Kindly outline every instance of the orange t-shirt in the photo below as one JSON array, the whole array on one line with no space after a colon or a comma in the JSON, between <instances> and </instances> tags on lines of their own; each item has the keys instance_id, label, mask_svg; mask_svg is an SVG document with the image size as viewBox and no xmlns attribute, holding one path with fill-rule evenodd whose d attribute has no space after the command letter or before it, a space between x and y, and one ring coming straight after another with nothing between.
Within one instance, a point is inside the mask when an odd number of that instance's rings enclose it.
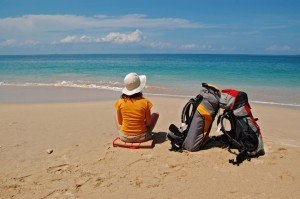
<instances>
[{"instance_id":1,"label":"orange t-shirt","mask_svg":"<svg viewBox=\"0 0 300 199\"><path fill-rule=\"evenodd\" d=\"M131 99L119 99L115 104L115 109L121 113L122 117L122 121L121 130L123 134L128 135L139 135L146 132L147 129L146 124L151 122L151 118L150 111L153 105L152 104L148 99L141 97L137 97L139 98Z\"/></svg>"}]
</instances>

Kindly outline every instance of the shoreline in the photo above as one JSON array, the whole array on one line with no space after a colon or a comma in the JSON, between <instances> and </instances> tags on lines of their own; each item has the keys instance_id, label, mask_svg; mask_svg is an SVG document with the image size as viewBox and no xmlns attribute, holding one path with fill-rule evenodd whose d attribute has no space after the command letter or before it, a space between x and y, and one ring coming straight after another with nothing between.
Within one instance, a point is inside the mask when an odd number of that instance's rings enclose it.
<instances>
[{"instance_id":1,"label":"shoreline","mask_svg":"<svg viewBox=\"0 0 300 199\"><path fill-rule=\"evenodd\" d=\"M22 86L4 85L0 85L0 104L33 104L37 103L41 104L50 103L54 103L93 102L101 101L106 100L117 100L121 94L120 89L117 90L100 88L86 88L66 86ZM283 107L293 109L300 109L300 104L281 103L269 101L270 102L256 100L252 100L250 97L249 102L252 104L264 105L266 106ZM150 93L146 90L143 94L147 97L158 97L173 98L184 99L188 100L194 97L198 94L196 93L193 95L189 94L185 95L176 94L158 93Z\"/></svg>"}]
</instances>

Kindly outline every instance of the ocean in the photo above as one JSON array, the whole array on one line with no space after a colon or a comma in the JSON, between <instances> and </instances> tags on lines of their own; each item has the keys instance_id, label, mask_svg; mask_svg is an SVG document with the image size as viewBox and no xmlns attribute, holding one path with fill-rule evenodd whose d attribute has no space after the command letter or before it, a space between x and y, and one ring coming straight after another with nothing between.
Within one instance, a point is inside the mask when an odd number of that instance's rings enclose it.
<instances>
[{"instance_id":1,"label":"ocean","mask_svg":"<svg viewBox=\"0 0 300 199\"><path fill-rule=\"evenodd\" d=\"M81 88L90 89L111 90L119 92L123 86L123 79L126 74L130 72L135 72L139 74L145 74L147 77L147 86L143 92L149 95L156 95L182 97L192 97L197 94L203 82L210 83L219 86L221 89L230 88L246 91L251 102L258 103L289 106L296 107L300 107L300 56L232 55L179 54L93 54L87 55L83 55L22 55L0 56L0 88L18 87L22 88L29 87L43 88L48 87Z\"/></svg>"}]
</instances>

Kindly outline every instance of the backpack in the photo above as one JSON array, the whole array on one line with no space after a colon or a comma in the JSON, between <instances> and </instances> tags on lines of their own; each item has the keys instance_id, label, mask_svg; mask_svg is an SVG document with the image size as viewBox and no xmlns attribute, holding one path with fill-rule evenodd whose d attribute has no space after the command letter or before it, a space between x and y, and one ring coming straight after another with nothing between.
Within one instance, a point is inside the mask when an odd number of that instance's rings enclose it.
<instances>
[{"instance_id":1,"label":"backpack","mask_svg":"<svg viewBox=\"0 0 300 199\"><path fill-rule=\"evenodd\" d=\"M216 86L206 83L202 83L202 88L199 93L195 98L190 99L184 107L182 111L181 118L181 127L179 128L172 123L169 128L170 132L167 134L167 138L171 141L171 151L181 151L184 149L190 151L197 151L201 149L205 144L209 134L212 124L219 109L219 105L220 91Z\"/></svg>"},{"instance_id":2,"label":"backpack","mask_svg":"<svg viewBox=\"0 0 300 199\"><path fill-rule=\"evenodd\" d=\"M222 91L219 103L220 103L220 107L224 109L223 114L219 116L217 122L218 128L225 135L225 139L221 139L226 142L230 145L230 148L237 148L239 152L236 158L236 161L231 160L228 162L238 165L247 159L250 160L250 158L255 156L257 157L265 154L264 150L263 145L262 135L259 127L256 121L259 119L254 118L251 112L251 108L249 103L247 94L244 92L231 89L226 89ZM226 130L224 124L225 119L230 122L230 130Z\"/></svg>"}]
</instances>

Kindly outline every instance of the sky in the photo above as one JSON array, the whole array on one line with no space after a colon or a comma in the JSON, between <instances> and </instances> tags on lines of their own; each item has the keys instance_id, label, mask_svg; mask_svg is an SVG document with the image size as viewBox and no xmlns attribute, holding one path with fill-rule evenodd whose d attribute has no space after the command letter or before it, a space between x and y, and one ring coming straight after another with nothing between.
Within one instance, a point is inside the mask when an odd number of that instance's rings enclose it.
<instances>
[{"instance_id":1,"label":"sky","mask_svg":"<svg viewBox=\"0 0 300 199\"><path fill-rule=\"evenodd\" d=\"M185 53L214 54L259 54L300 55L300 0L294 0L0 0L0 55L21 54L89 54L112 53Z\"/></svg>"}]
</instances>

